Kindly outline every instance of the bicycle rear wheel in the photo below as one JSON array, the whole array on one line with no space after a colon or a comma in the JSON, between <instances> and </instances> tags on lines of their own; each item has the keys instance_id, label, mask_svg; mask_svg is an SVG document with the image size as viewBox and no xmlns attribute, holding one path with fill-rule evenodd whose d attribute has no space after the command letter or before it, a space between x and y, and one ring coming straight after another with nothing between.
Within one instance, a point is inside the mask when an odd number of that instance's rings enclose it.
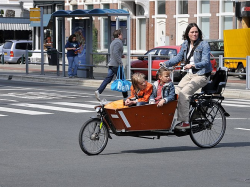
<instances>
[{"instance_id":1,"label":"bicycle rear wheel","mask_svg":"<svg viewBox=\"0 0 250 187\"><path fill-rule=\"evenodd\" d=\"M83 152L87 154L88 155L96 155L102 152L105 148L107 144L108 140L108 131L107 127L104 123L101 125L101 120L99 119L90 119L84 124L83 125L79 133L79 144Z\"/></svg>"},{"instance_id":2,"label":"bicycle rear wheel","mask_svg":"<svg viewBox=\"0 0 250 187\"><path fill-rule=\"evenodd\" d=\"M226 118L224 114L224 110L222 108L218 103L214 102L213 102L208 105L209 106L204 106L206 117L202 115L198 115L198 118L197 116L197 112L193 112L196 110L194 108L192 112L190 119L192 119L190 123L191 127L190 134L190 136L192 140L198 147L205 148L210 148L215 146L220 142L224 135L226 128Z\"/></svg>"}]
</instances>

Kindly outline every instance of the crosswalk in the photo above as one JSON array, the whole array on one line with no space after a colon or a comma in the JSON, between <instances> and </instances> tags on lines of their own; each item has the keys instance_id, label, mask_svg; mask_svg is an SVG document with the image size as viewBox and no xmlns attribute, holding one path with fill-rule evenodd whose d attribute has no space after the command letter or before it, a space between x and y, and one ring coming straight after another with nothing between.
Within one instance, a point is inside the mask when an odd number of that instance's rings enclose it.
<instances>
[{"instance_id":1,"label":"crosswalk","mask_svg":"<svg viewBox=\"0 0 250 187\"><path fill-rule=\"evenodd\" d=\"M49 115L54 114L55 110L57 112L76 113L78 114L81 113L88 113L95 112L94 107L99 103L95 101L89 101L87 102L92 102L92 104L77 103L71 102L49 102L40 104L26 103L13 103L6 106L0 106L0 117L8 116L9 113L21 114L26 115Z\"/></svg>"},{"instance_id":2,"label":"crosswalk","mask_svg":"<svg viewBox=\"0 0 250 187\"><path fill-rule=\"evenodd\" d=\"M95 112L94 107L101 104L94 99L93 93L89 92L79 91L73 91L56 89L50 88L45 90L45 89L37 87L36 88L30 87L26 87L10 86L0 85L0 94L1 92L0 101L0 117L4 117L16 114L35 116L44 115L50 115L54 114L58 112L79 114L84 113L88 113ZM84 102L80 103L74 102L59 102L63 100L78 99L83 97ZM105 97L114 99L118 96L112 95L105 95Z\"/></svg>"},{"instance_id":3,"label":"crosswalk","mask_svg":"<svg viewBox=\"0 0 250 187\"><path fill-rule=\"evenodd\" d=\"M33 115L51 115L55 112L76 113L76 114L83 113L88 113L95 112L94 107L100 103L96 101L92 101L88 100L90 101L85 101L84 103L70 102L54 102L56 101L36 104L27 102L20 102L14 101L11 103L7 105L0 105L0 117L4 117L14 113L14 114ZM234 107L244 107L249 108L250 106L250 100L236 99L226 99L222 104L225 108L225 106Z\"/></svg>"},{"instance_id":4,"label":"crosswalk","mask_svg":"<svg viewBox=\"0 0 250 187\"><path fill-rule=\"evenodd\" d=\"M250 106L250 100L238 99L227 99L223 101L222 105L225 106L230 106L244 108L249 108Z\"/></svg>"}]
</instances>

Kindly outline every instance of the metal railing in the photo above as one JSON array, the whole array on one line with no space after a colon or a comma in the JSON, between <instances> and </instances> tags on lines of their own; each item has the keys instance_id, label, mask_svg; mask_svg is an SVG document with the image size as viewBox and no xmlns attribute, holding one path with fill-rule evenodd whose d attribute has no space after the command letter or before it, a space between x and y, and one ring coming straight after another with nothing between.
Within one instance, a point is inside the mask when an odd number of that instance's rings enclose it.
<instances>
[{"instance_id":1,"label":"metal railing","mask_svg":"<svg viewBox=\"0 0 250 187\"><path fill-rule=\"evenodd\" d=\"M245 75L246 77L246 89L250 89L250 56L245 57L247 58L233 57L223 57L223 55L219 55L219 57L211 57L211 59L219 59L219 67L224 67L224 59L231 59L242 60L246 60L246 73L240 73L232 72L228 72L229 75ZM130 56L133 57L147 57L148 59L148 68L133 68L129 67L131 72L131 70L143 70L148 71L148 82L152 82L152 71L156 71L159 69L152 69L152 58L155 57L159 57L159 56L160 55L151 55L153 54L144 55L134 54ZM160 56L160 57L169 57L169 59L173 58L172 54L171 56ZM168 60L162 60L163 62ZM172 75L172 81L173 79L173 73Z\"/></svg>"}]
</instances>

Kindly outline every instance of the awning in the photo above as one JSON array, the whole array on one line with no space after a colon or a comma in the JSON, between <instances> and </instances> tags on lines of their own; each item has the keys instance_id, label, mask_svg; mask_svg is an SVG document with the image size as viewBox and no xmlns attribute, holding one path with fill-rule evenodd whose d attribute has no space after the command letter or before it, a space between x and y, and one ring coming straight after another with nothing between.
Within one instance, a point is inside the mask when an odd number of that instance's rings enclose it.
<instances>
[{"instance_id":1,"label":"awning","mask_svg":"<svg viewBox=\"0 0 250 187\"><path fill-rule=\"evenodd\" d=\"M43 27L47 27L51 17L51 14L44 14L43 17ZM31 27L40 27L41 25L40 21L31 21L30 24Z\"/></svg>"},{"instance_id":2,"label":"awning","mask_svg":"<svg viewBox=\"0 0 250 187\"><path fill-rule=\"evenodd\" d=\"M13 18L9 18L3 17L4 18L0 18L0 30L32 30L32 27L30 27L30 22L29 18L16 18L18 17Z\"/></svg>"},{"instance_id":3,"label":"awning","mask_svg":"<svg viewBox=\"0 0 250 187\"><path fill-rule=\"evenodd\" d=\"M4 23L0 23L0 30L32 30L32 27L30 27L30 24L16 24Z\"/></svg>"}]
</instances>

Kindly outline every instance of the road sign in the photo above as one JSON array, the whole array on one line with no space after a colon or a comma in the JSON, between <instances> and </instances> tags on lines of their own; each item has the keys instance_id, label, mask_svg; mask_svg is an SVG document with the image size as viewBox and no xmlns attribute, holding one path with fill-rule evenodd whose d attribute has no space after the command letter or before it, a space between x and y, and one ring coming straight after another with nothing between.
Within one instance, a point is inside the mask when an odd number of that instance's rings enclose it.
<instances>
[{"instance_id":1,"label":"road sign","mask_svg":"<svg viewBox=\"0 0 250 187\"><path fill-rule=\"evenodd\" d=\"M40 8L30 8L30 21L40 21L41 16L40 15L40 11L41 13Z\"/></svg>"}]
</instances>

